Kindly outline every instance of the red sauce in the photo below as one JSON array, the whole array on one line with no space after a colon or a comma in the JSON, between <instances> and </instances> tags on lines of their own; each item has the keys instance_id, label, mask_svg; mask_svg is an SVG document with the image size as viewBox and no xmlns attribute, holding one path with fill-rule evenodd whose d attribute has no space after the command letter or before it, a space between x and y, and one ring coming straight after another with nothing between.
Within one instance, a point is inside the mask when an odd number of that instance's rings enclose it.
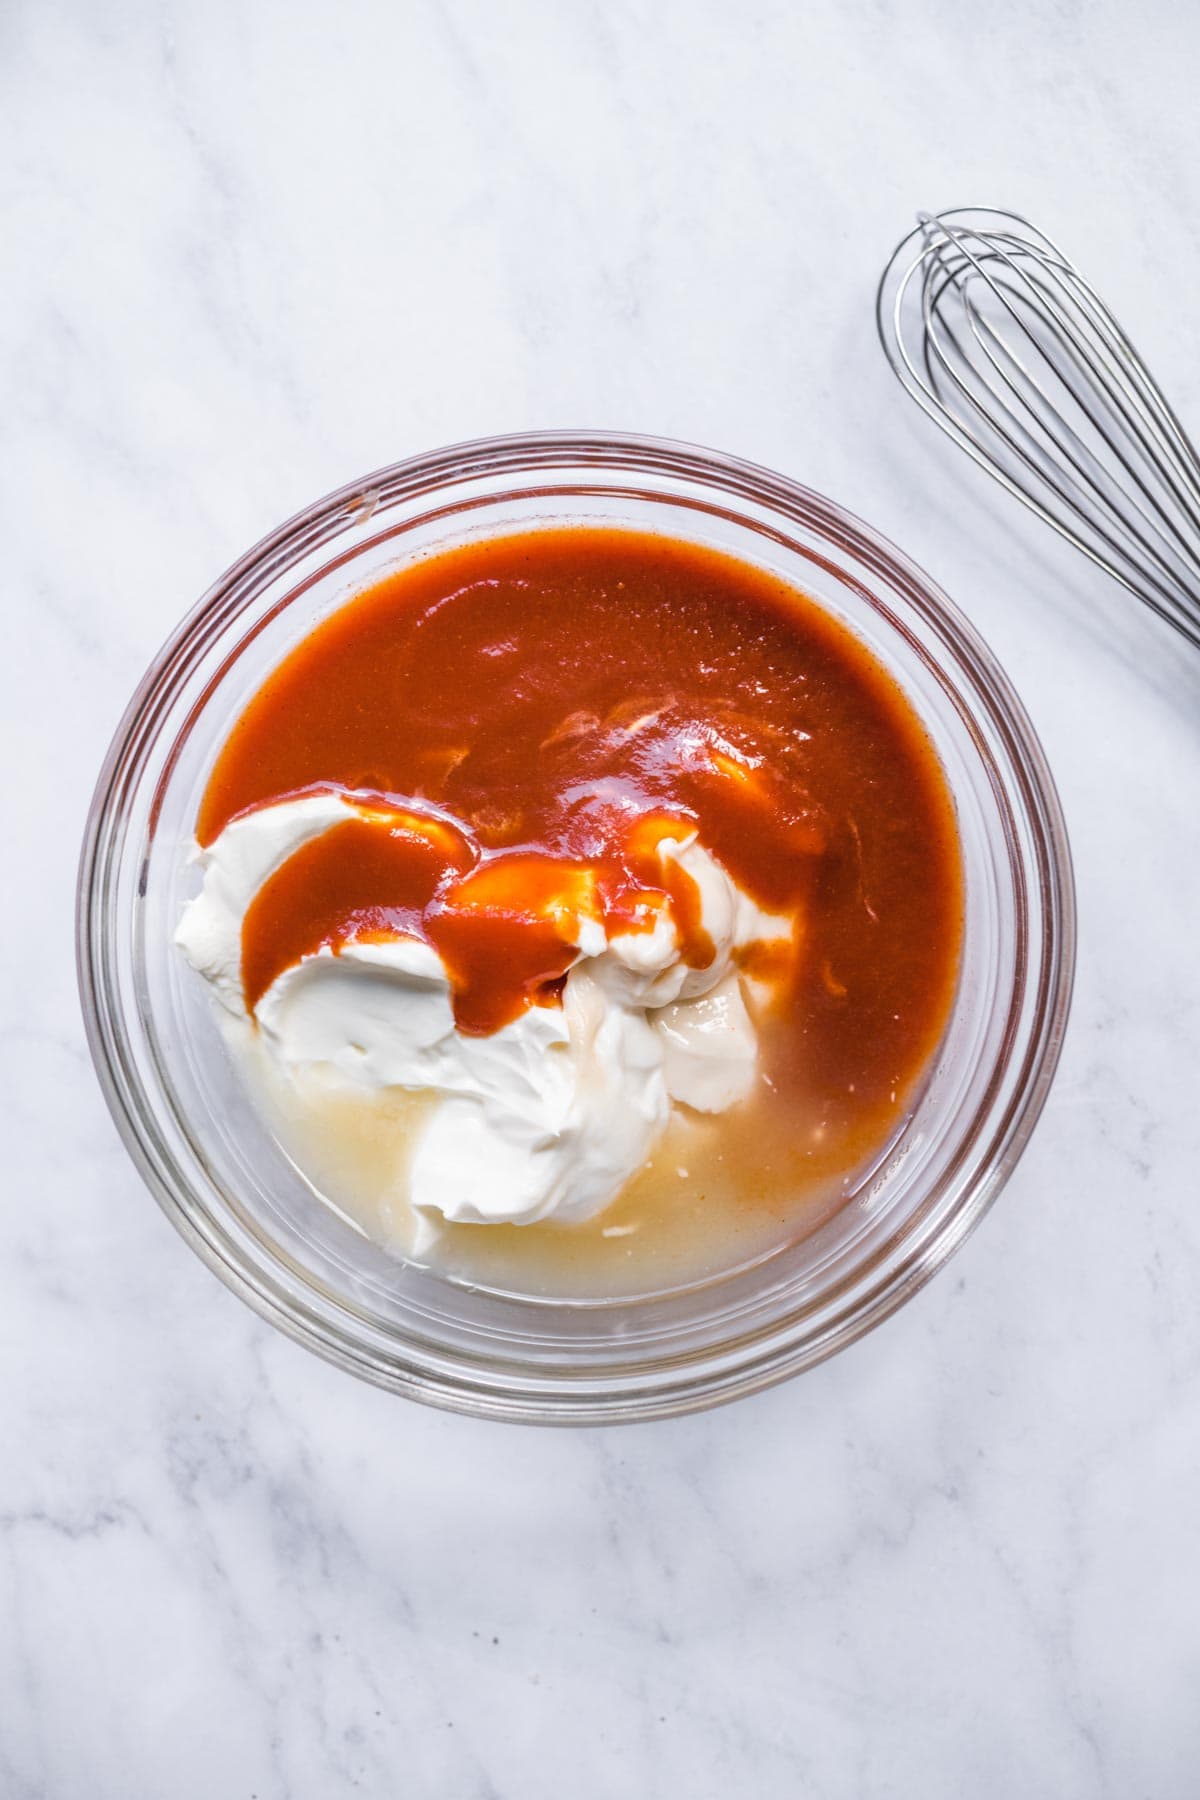
<instances>
[{"instance_id":1,"label":"red sauce","mask_svg":"<svg viewBox=\"0 0 1200 1800\"><path fill-rule=\"evenodd\" d=\"M690 831L766 909L799 911L804 950L782 971L787 990L763 1037L763 1065L778 1093L798 1086L864 1118L899 1105L940 1038L954 990L961 925L961 866L952 805L937 757L900 689L858 640L800 592L746 563L675 540L609 528L550 528L481 542L409 565L358 596L302 640L247 705L219 756L199 811L198 838L209 844L239 812L317 787L374 795L376 810L303 848L263 887L244 920L243 979L250 1004L300 954L355 938L406 931L434 944L451 974L460 1027L488 1033L531 1004L556 1004L574 951L568 932L580 903L622 929L648 928L669 897L693 965L712 958L690 878L652 854L658 837Z\"/></svg>"}]
</instances>

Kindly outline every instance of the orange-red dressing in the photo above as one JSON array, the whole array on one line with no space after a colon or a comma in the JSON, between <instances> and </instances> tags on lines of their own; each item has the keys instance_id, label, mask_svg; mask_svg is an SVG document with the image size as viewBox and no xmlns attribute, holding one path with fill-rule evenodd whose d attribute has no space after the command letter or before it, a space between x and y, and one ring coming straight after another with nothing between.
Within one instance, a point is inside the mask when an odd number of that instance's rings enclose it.
<instances>
[{"instance_id":1,"label":"orange-red dressing","mask_svg":"<svg viewBox=\"0 0 1200 1800\"><path fill-rule=\"evenodd\" d=\"M689 828L764 908L801 912L805 946L764 1037L764 1065L780 1089L803 1080L853 1110L904 1092L939 1037L953 992L960 932L961 870L951 802L936 757L902 694L862 645L812 602L766 573L716 552L646 534L599 528L554 528L480 542L406 567L353 600L301 642L246 706L217 761L199 812L198 837L209 844L238 812L318 786L374 795L374 810L305 847L265 884L244 920L243 977L250 1004L298 954L358 937L408 931L435 945L451 974L460 1026L490 1032L530 1004L554 1002L575 950L570 931L583 895L608 928L646 929L669 897L690 963L711 959L693 882L653 853L657 838ZM421 801L447 811L464 829L432 842L419 826Z\"/></svg>"},{"instance_id":2,"label":"orange-red dressing","mask_svg":"<svg viewBox=\"0 0 1200 1800\"><path fill-rule=\"evenodd\" d=\"M423 936L423 915L444 885L472 867L477 853L468 838L437 820L424 821L408 813L380 811L336 825L295 852L260 888L245 913L242 936L242 979L247 1006L252 1008L279 975L308 953L358 937L377 938L401 934Z\"/></svg>"},{"instance_id":3,"label":"orange-red dressing","mask_svg":"<svg viewBox=\"0 0 1200 1800\"><path fill-rule=\"evenodd\" d=\"M608 933L648 930L668 904L684 962L703 969L712 961L716 948L704 928L697 884L687 872L656 853L662 838L689 839L689 824L655 813L638 818L614 855L595 866L531 851L501 851L483 855L472 840L434 815L389 810L376 800L362 816L336 825L295 852L257 891L243 922L242 980L247 1007L251 1009L283 971L320 949L407 935L435 948L450 976L458 1028L480 1036L496 1031L531 1004L559 1004L563 977L577 957L581 921L594 920Z\"/></svg>"}]
</instances>

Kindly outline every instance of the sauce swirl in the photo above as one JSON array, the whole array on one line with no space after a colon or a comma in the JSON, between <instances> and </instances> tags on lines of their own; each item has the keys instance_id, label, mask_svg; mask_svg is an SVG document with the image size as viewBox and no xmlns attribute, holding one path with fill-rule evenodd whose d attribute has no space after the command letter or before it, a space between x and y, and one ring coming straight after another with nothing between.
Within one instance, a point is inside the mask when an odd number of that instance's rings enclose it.
<instances>
[{"instance_id":1,"label":"sauce swirl","mask_svg":"<svg viewBox=\"0 0 1200 1800\"><path fill-rule=\"evenodd\" d=\"M243 978L249 1005L301 954L374 933L410 932L433 944L450 971L460 1028L489 1033L530 1004L556 1005L581 910L612 929L648 929L669 902L690 963L709 958L691 880L654 853L661 837L694 832L762 908L798 914L804 940L761 1036L760 1062L777 1105L795 1091L871 1128L901 1105L939 1040L954 992L961 931L962 872L952 801L938 760L902 690L857 639L814 602L765 570L698 545L617 528L549 527L446 550L398 570L346 604L299 643L249 701L217 759L196 822L202 845L247 809L323 787L371 797L364 813L299 850L261 889L244 919Z\"/></svg>"}]
</instances>

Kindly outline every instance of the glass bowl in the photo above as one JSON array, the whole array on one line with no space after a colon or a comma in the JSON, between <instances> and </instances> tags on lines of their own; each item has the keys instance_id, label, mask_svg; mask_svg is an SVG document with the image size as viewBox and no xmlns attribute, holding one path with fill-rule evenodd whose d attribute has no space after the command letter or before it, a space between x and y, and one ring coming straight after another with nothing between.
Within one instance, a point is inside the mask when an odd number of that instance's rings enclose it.
<instances>
[{"instance_id":1,"label":"glass bowl","mask_svg":"<svg viewBox=\"0 0 1200 1800\"><path fill-rule=\"evenodd\" d=\"M560 433L481 440L403 462L326 497L263 540L217 581L154 660L121 722L98 781L82 852L78 908L78 967L89 1043L110 1109L134 1160L168 1217L226 1284L292 1337L356 1374L422 1401L494 1418L554 1422L622 1421L684 1412L753 1391L825 1358L889 1315L945 1262L994 1199L1034 1128L1058 1059L1073 974L1074 914L1068 843L1051 777L1027 716L995 660L949 600L900 552L831 502L768 470L693 447L630 436ZM590 1302L521 1297L456 1282L388 1256L310 1191L259 1118L226 1054L207 993L170 942L182 905L198 880L186 857L199 799L217 750L245 702L287 650L350 593L431 546L565 521L624 524L710 545L770 569L810 594L863 638L906 691L940 755L956 804L965 870L965 926L958 996L930 1076L906 1123L842 1209L814 1234L739 1269L667 1293Z\"/></svg>"}]
</instances>

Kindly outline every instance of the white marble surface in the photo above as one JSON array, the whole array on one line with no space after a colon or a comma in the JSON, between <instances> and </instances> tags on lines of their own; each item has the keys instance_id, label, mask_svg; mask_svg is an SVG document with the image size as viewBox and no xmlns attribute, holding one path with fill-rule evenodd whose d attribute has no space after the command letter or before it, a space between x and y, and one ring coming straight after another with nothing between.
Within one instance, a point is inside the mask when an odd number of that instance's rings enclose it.
<instances>
[{"instance_id":1,"label":"white marble surface","mask_svg":"<svg viewBox=\"0 0 1200 1800\"><path fill-rule=\"evenodd\" d=\"M1195 427L1200 427L1199 12L1160 0L1024 0L1002 7L875 0L352 3L8 0L0 20L0 187L4 233L3 573L4 923L0 1113L7 1159L0 1264L0 1793L8 1800L338 1800L351 1794L522 1800L624 1796L1181 1800L1200 1791L1200 1108L1199 1104L1200 661L973 475L905 405L872 341L871 283L916 206L997 200L1031 211L1095 272ZM495 1428L430 1413L354 1384L262 1326L196 1262L141 1189L106 1117L82 1044L70 952L74 863L92 776L130 687L175 618L239 550L310 497L382 462L467 435L557 423L646 429L741 451L828 491L896 538L964 603L1022 689L1058 773L1077 855L1082 935L1076 1006L1061 1074L1037 1137L997 1209L947 1272L871 1339L797 1382L710 1416L610 1433Z\"/></svg>"}]
</instances>

